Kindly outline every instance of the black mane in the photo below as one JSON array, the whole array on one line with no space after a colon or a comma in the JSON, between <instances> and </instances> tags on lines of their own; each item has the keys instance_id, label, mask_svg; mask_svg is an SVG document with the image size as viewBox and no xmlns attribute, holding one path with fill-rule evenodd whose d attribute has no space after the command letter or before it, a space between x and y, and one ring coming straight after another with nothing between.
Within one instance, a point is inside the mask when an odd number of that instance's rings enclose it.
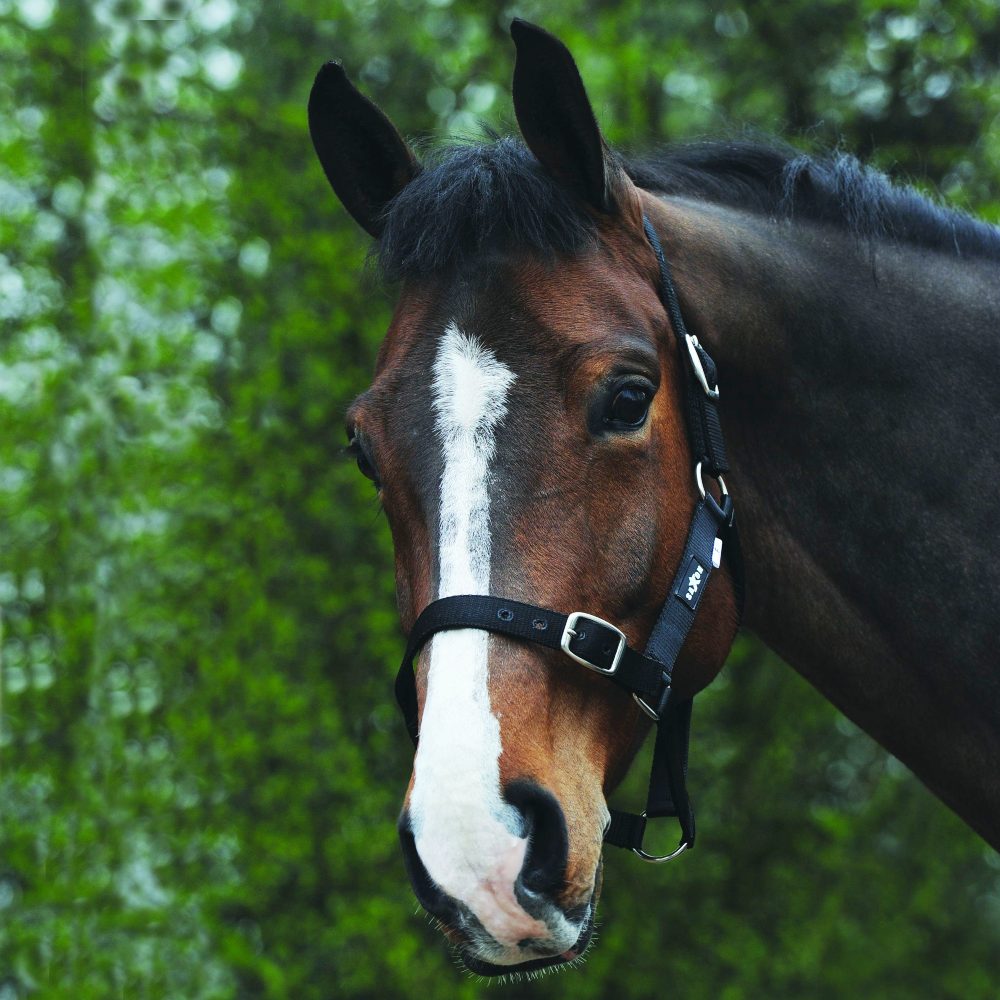
<instances>
[{"instance_id":1,"label":"black mane","mask_svg":"<svg viewBox=\"0 0 1000 1000\"><path fill-rule=\"evenodd\" d=\"M1000 260L1000 229L954 209L944 208L909 186L894 185L885 174L844 153L812 157L780 144L749 141L711 141L671 147L652 157L622 163L636 185L660 194L691 197L776 218L795 218L837 226L864 240L903 242L946 254ZM488 142L451 145L437 152L421 173L388 205L382 239L373 253L380 272L390 281L419 277L462 265L485 252L521 249L547 256L579 252L596 242L596 225L571 194L550 178L519 139L491 137Z\"/></svg>"}]
</instances>

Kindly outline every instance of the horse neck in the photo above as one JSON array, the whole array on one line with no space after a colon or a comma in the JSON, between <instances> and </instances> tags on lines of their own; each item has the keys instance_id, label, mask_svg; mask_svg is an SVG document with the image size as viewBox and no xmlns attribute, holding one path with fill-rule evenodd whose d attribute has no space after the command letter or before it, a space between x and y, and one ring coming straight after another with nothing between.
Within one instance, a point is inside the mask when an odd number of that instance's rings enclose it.
<instances>
[{"instance_id":1,"label":"horse neck","mask_svg":"<svg viewBox=\"0 0 1000 1000\"><path fill-rule=\"evenodd\" d=\"M845 713L916 772L927 785L996 847L1000 840L1000 673L996 665L996 595L1000 594L1000 535L992 523L1000 434L996 389L999 378L995 334L1000 318L998 265L902 247L870 247L837 230L778 223L716 207L668 200L661 220L685 316L719 363L723 421L733 465L730 487L736 497L745 554L747 587L746 624Z\"/></svg>"}]
</instances>

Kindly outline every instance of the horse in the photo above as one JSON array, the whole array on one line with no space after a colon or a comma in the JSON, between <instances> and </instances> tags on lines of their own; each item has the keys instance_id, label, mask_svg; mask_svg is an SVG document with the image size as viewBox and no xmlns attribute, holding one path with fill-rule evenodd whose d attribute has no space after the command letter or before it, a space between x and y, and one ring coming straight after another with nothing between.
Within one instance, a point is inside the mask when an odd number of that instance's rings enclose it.
<instances>
[{"instance_id":1,"label":"horse","mask_svg":"<svg viewBox=\"0 0 1000 1000\"><path fill-rule=\"evenodd\" d=\"M702 581L685 573L687 525L702 504L735 498L743 571L730 541L705 585L667 684L672 705L684 706L719 673L741 623L900 760L991 845L1000 847L1000 686L995 647L1000 619L1000 544L995 487L1000 471L1000 229L937 204L847 155L805 155L777 142L719 140L678 146L644 159L626 160L604 141L572 54L554 35L517 19L513 101L522 140L499 136L447 146L422 163L383 112L353 87L338 62L322 67L309 100L309 128L322 167L342 205L372 238L377 269L399 294L371 384L345 415L349 450L377 490L392 532L400 624L410 636L429 604L482 604L410 642L416 672L409 712L418 746L398 825L404 860L417 897L474 971L488 976L573 962L587 948L602 880L602 842L612 816L606 803L657 716L648 701L607 680L608 667L566 645L588 625L608 638L608 655L648 643L664 608ZM684 401L693 370L718 408L729 461L703 478ZM547 626L549 608L583 615L545 646L530 632ZM509 607L535 615L521 634L486 621Z\"/></svg>"}]
</instances>

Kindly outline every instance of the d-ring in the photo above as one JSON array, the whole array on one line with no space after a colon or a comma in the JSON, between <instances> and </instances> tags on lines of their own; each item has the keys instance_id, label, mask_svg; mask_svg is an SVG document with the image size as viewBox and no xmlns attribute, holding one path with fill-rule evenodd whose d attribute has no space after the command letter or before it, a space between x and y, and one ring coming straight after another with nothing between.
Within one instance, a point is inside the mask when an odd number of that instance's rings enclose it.
<instances>
[{"instance_id":1,"label":"d-ring","mask_svg":"<svg viewBox=\"0 0 1000 1000\"><path fill-rule=\"evenodd\" d=\"M706 499L706 491L703 480L702 471L702 463L700 460L695 467L695 476L697 485L702 499ZM723 496L728 496L728 490L723 478L720 474L719 476L714 477L719 484Z\"/></svg>"},{"instance_id":2,"label":"d-ring","mask_svg":"<svg viewBox=\"0 0 1000 1000\"><path fill-rule=\"evenodd\" d=\"M668 862L676 858L687 850L690 846L687 841L683 841L672 853L662 856L654 856L644 851L641 847L637 848L632 848L633 852L644 861L656 864ZM647 819L647 812L645 809L641 814L643 819Z\"/></svg>"}]
</instances>

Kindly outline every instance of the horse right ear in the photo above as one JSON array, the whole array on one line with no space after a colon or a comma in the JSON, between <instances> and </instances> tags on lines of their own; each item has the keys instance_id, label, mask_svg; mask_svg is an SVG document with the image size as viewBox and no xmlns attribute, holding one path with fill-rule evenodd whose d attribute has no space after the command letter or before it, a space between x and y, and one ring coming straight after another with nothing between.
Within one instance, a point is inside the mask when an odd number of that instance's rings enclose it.
<instances>
[{"instance_id":1,"label":"horse right ear","mask_svg":"<svg viewBox=\"0 0 1000 1000\"><path fill-rule=\"evenodd\" d=\"M386 205L419 171L420 167L412 152L391 122L378 107L355 88L338 62L329 62L321 68L312 87L308 104L308 116L310 135L325 173L335 193L353 218L373 237L379 238L384 225L383 213Z\"/></svg>"},{"instance_id":2,"label":"horse right ear","mask_svg":"<svg viewBox=\"0 0 1000 1000\"><path fill-rule=\"evenodd\" d=\"M516 17L509 28L517 51L512 90L516 117L526 144L552 177L573 189L594 208L603 213L614 212L617 207L616 198L621 182L621 173L607 147L599 128L577 66L569 50L558 38L537 26Z\"/></svg>"}]
</instances>

